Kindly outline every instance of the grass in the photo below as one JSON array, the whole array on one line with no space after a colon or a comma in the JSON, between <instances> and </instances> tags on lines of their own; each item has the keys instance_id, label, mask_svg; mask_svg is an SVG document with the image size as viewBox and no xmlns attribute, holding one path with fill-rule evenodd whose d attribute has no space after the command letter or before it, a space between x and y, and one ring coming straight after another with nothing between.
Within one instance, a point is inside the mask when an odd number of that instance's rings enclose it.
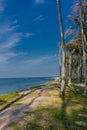
<instances>
[{"instance_id":1,"label":"grass","mask_svg":"<svg viewBox=\"0 0 87 130\"><path fill-rule=\"evenodd\" d=\"M78 79L79 78L74 78L76 79L72 79L73 83L84 83L84 79L82 78L80 82Z\"/></svg>"},{"instance_id":2,"label":"grass","mask_svg":"<svg viewBox=\"0 0 87 130\"><path fill-rule=\"evenodd\" d=\"M1 95L0 96L0 111L2 109L11 102L20 96L20 92L23 92L21 91L19 92L15 92L7 94ZM25 90L33 90L39 88L37 89L41 89L41 86L50 85L54 83L52 82L46 82L48 83L44 83L43 85L32 86L31 88ZM14 105L20 105L23 100L27 100L26 99L31 97L37 93L38 92L33 92L33 93L27 96L19 101L15 102Z\"/></svg>"},{"instance_id":3,"label":"grass","mask_svg":"<svg viewBox=\"0 0 87 130\"><path fill-rule=\"evenodd\" d=\"M5 106L14 100L19 97L19 96L18 92L16 92L8 94L0 95L0 109L4 108Z\"/></svg>"},{"instance_id":4,"label":"grass","mask_svg":"<svg viewBox=\"0 0 87 130\"><path fill-rule=\"evenodd\" d=\"M52 85L57 83L54 81L50 81L48 82L47 82L43 85Z\"/></svg>"},{"instance_id":5,"label":"grass","mask_svg":"<svg viewBox=\"0 0 87 130\"><path fill-rule=\"evenodd\" d=\"M72 86L73 87L67 86L66 87L65 97L61 97L59 93L59 88L56 88L56 87L45 91L43 94L43 96L50 99L50 101L47 100L35 108L35 110L31 111L26 111L22 117L16 122L11 123L9 126L9 130L10 130L10 128L14 130L49 130L87 130L87 127L85 126L78 126L76 123L76 121L82 121L87 123L87 118L81 117L79 115L80 113L87 114L87 97L83 95L84 88ZM30 95L33 96L33 94Z\"/></svg>"},{"instance_id":6,"label":"grass","mask_svg":"<svg viewBox=\"0 0 87 130\"><path fill-rule=\"evenodd\" d=\"M0 111L2 109L10 103L19 97L20 97L20 92L23 92L21 91L17 92L15 92L7 94L1 95L0 96ZM33 90L39 88L37 89L41 88L41 85L37 86L34 86L30 88L25 90L25 91L28 90ZM18 101L14 103L14 105L18 105L22 104ZM19 100L22 101L23 99ZM28 96L31 97L31 95ZM26 97L25 96L25 98L26 98ZM24 100L25 100L26 99L24 99Z\"/></svg>"},{"instance_id":7,"label":"grass","mask_svg":"<svg viewBox=\"0 0 87 130\"><path fill-rule=\"evenodd\" d=\"M37 95L37 91L36 91L32 92L32 93L28 95L23 98L22 98L13 104L13 106L19 105L23 104L21 103L25 101L28 99L32 98Z\"/></svg>"}]
</instances>

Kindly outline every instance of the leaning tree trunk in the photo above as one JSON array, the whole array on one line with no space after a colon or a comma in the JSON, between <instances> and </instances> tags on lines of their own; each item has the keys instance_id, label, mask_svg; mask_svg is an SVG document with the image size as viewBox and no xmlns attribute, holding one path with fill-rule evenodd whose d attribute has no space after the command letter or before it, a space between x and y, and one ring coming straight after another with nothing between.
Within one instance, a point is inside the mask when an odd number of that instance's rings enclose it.
<instances>
[{"instance_id":1,"label":"leaning tree trunk","mask_svg":"<svg viewBox=\"0 0 87 130\"><path fill-rule=\"evenodd\" d=\"M82 7L82 2L84 1L80 0L79 0L80 10L80 19L81 33L81 38L82 42L83 56L83 62L84 70L85 74L84 72L85 83L85 87L84 94L87 95L87 57L85 52L85 48L84 45L85 47L84 38L84 33L83 24L84 20L83 20Z\"/></svg>"},{"instance_id":2,"label":"leaning tree trunk","mask_svg":"<svg viewBox=\"0 0 87 130\"><path fill-rule=\"evenodd\" d=\"M59 24L60 28L61 42L62 56L62 60L61 73L61 92L63 93L64 92L65 84L65 55L64 42L64 33L62 20L61 9L60 4L60 0L57 0L58 14Z\"/></svg>"}]
</instances>

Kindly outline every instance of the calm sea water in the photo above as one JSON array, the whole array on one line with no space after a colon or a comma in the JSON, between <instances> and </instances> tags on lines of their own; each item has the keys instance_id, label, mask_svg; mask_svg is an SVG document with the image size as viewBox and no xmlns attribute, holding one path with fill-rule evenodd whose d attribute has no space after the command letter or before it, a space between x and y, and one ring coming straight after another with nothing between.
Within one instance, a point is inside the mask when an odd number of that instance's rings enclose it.
<instances>
[{"instance_id":1,"label":"calm sea water","mask_svg":"<svg viewBox=\"0 0 87 130\"><path fill-rule=\"evenodd\" d=\"M0 79L0 94L5 94L17 91L23 90L28 88L34 86L45 83L46 82L51 81L56 77L41 77L37 78L5 78L7 79L3 78L5 79Z\"/></svg>"}]
</instances>

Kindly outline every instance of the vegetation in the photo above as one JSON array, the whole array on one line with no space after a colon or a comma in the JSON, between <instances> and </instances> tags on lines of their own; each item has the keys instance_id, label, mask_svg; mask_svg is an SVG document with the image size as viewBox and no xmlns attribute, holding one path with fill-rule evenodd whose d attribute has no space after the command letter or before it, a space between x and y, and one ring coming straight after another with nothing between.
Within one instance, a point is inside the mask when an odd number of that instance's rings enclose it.
<instances>
[{"instance_id":1,"label":"vegetation","mask_svg":"<svg viewBox=\"0 0 87 130\"><path fill-rule=\"evenodd\" d=\"M87 122L87 111L86 104L87 106L86 100L87 102L87 97L85 96L83 96L83 87L80 87L80 85L77 89L76 86L70 86L72 87L67 86L66 89L65 97L61 97L58 86L45 91L43 95L47 100L44 101L39 105L33 110L24 112L24 114L15 122L11 122L13 123L9 124L9 130L28 130L28 129L33 130L59 130L57 129L64 130L82 130L82 129L86 130L87 128L87 124L83 125L78 125L78 122ZM26 98L29 100L29 97ZM35 95L30 94L33 96Z\"/></svg>"},{"instance_id":2,"label":"vegetation","mask_svg":"<svg viewBox=\"0 0 87 130\"><path fill-rule=\"evenodd\" d=\"M71 26L66 31L64 35L63 21L62 17L63 19L61 8L61 0L57 0L58 14L60 30L61 40L60 45L61 43L61 52L62 58L61 67L61 76L60 74L61 80L61 89L63 92L67 83L70 84L71 84L73 79L76 78L78 78L80 81L80 83L83 78L85 82L84 95L87 95L87 2L84 0L77 0L75 4L72 7L72 12L70 16L69 14L69 22L71 19L72 23ZM69 37L68 43L65 43L65 40ZM69 38L70 36L72 38ZM66 84L65 83L66 81Z\"/></svg>"},{"instance_id":3,"label":"vegetation","mask_svg":"<svg viewBox=\"0 0 87 130\"><path fill-rule=\"evenodd\" d=\"M26 94L26 90L27 91L31 91L38 88L38 89L42 86L40 85L38 86L34 86L31 88L27 89L23 91L15 92L7 94L1 95L0 96L0 111L4 110L5 109L13 104L16 104L17 102L28 94L28 92Z\"/></svg>"},{"instance_id":4,"label":"vegetation","mask_svg":"<svg viewBox=\"0 0 87 130\"><path fill-rule=\"evenodd\" d=\"M14 100L18 98L19 96L18 92L16 92L12 93L3 95L0 95L0 111L2 109Z\"/></svg>"},{"instance_id":5,"label":"vegetation","mask_svg":"<svg viewBox=\"0 0 87 130\"><path fill-rule=\"evenodd\" d=\"M20 116L22 117L13 122L9 124L9 130L30 130L59 130L57 129L64 130L87 130L87 78L87 2L84 0L77 0L75 4L72 8L72 13L69 17L69 20L71 20L73 24L69 27L69 29L64 32L63 23L63 18L61 6L61 0L57 0L58 14L58 20L60 28L60 36L61 36L59 56L61 55L62 59L60 64L60 80L57 80L53 82L49 82L41 86L32 88L31 90L20 99L13 104L15 106L19 106L21 103L25 109L26 103L29 99L30 102L27 105L27 111L24 111L23 115ZM19 97L20 97L20 94L16 93L12 93L14 94L9 94L4 96L0 96L0 104L1 108L6 104ZM65 42L68 37L70 39L67 43ZM85 87L81 86L81 82L82 83ZM34 107L30 107L35 104L33 103L36 103ZM42 99L38 101L37 99L38 99L42 98ZM18 109L17 113L18 115L19 111ZM56 86L56 82L58 83Z\"/></svg>"},{"instance_id":6,"label":"vegetation","mask_svg":"<svg viewBox=\"0 0 87 130\"><path fill-rule=\"evenodd\" d=\"M61 49L62 59L61 72L61 92L63 95L65 84L65 53L64 44L65 46L64 37L64 33L63 24L62 17L60 4L60 0L57 0L58 9L58 13L59 23L60 28L61 42Z\"/></svg>"}]
</instances>

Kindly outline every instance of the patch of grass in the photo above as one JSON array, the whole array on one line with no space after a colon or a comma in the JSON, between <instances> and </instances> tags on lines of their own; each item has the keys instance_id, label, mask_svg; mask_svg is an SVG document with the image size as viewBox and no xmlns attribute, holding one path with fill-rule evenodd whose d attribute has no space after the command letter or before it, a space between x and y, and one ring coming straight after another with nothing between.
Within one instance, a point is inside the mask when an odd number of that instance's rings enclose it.
<instances>
[{"instance_id":1,"label":"patch of grass","mask_svg":"<svg viewBox=\"0 0 87 130\"><path fill-rule=\"evenodd\" d=\"M52 85L56 82L52 81L51 81L44 83L44 85Z\"/></svg>"},{"instance_id":2,"label":"patch of grass","mask_svg":"<svg viewBox=\"0 0 87 130\"><path fill-rule=\"evenodd\" d=\"M10 127L15 127L17 124L17 122L13 122L8 125Z\"/></svg>"},{"instance_id":3,"label":"patch of grass","mask_svg":"<svg viewBox=\"0 0 87 130\"><path fill-rule=\"evenodd\" d=\"M36 85L38 86L31 86L33 87L29 88L30 90L35 89L39 89L42 88L40 87L44 85Z\"/></svg>"},{"instance_id":4,"label":"patch of grass","mask_svg":"<svg viewBox=\"0 0 87 130\"><path fill-rule=\"evenodd\" d=\"M19 97L19 96L18 92L16 92L12 93L3 95L0 95L0 109L1 109L7 105L9 103Z\"/></svg>"},{"instance_id":5,"label":"patch of grass","mask_svg":"<svg viewBox=\"0 0 87 130\"><path fill-rule=\"evenodd\" d=\"M19 96L18 92L16 92L12 93L3 95L0 95L0 99L4 100L8 100L12 98L18 97Z\"/></svg>"},{"instance_id":6,"label":"patch of grass","mask_svg":"<svg viewBox=\"0 0 87 130\"><path fill-rule=\"evenodd\" d=\"M51 96L58 97L59 95L59 90L54 88L54 89L49 90L45 92L46 97L47 96Z\"/></svg>"},{"instance_id":7,"label":"patch of grass","mask_svg":"<svg viewBox=\"0 0 87 130\"><path fill-rule=\"evenodd\" d=\"M84 79L82 78L80 82L78 79L79 78L72 79L72 82L75 83L84 83Z\"/></svg>"}]
</instances>

